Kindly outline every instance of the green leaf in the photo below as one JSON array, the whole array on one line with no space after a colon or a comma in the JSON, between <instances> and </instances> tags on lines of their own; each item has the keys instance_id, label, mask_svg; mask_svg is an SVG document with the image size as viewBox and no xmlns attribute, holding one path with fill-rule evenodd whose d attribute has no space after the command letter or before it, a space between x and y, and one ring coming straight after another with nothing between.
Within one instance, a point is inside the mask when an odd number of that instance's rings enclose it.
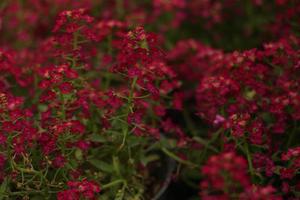
<instances>
[{"instance_id":1,"label":"green leaf","mask_svg":"<svg viewBox=\"0 0 300 200\"><path fill-rule=\"evenodd\" d=\"M8 184L8 180L6 179L4 179L0 187L0 200L4 199L5 198L5 194Z\"/></svg>"},{"instance_id":2,"label":"green leaf","mask_svg":"<svg viewBox=\"0 0 300 200\"><path fill-rule=\"evenodd\" d=\"M160 156L159 156L155 154L150 155L146 156L142 154L140 157L140 160L143 165L145 166L149 165L147 164L152 162L160 159Z\"/></svg>"},{"instance_id":3,"label":"green leaf","mask_svg":"<svg viewBox=\"0 0 300 200\"><path fill-rule=\"evenodd\" d=\"M44 104L39 104L38 106L38 110L42 112L46 111L48 108L48 106Z\"/></svg>"},{"instance_id":4,"label":"green leaf","mask_svg":"<svg viewBox=\"0 0 300 200\"><path fill-rule=\"evenodd\" d=\"M140 160L142 165L145 166L148 164L148 161L145 155L143 154L140 155Z\"/></svg>"},{"instance_id":5,"label":"green leaf","mask_svg":"<svg viewBox=\"0 0 300 200\"><path fill-rule=\"evenodd\" d=\"M140 138L134 137L128 137L128 146L132 148L138 146L140 146L142 142Z\"/></svg>"},{"instance_id":6,"label":"green leaf","mask_svg":"<svg viewBox=\"0 0 300 200\"><path fill-rule=\"evenodd\" d=\"M105 137L99 134L92 134L89 139L93 142L99 142L103 143L107 141Z\"/></svg>"},{"instance_id":7,"label":"green leaf","mask_svg":"<svg viewBox=\"0 0 300 200\"><path fill-rule=\"evenodd\" d=\"M113 157L113 165L114 169L117 174L117 175L121 176L120 167L120 162L118 157L114 156Z\"/></svg>"},{"instance_id":8,"label":"green leaf","mask_svg":"<svg viewBox=\"0 0 300 200\"><path fill-rule=\"evenodd\" d=\"M247 100L253 100L254 96L255 98L256 92L255 90L248 90L250 91L246 91L244 95Z\"/></svg>"},{"instance_id":9,"label":"green leaf","mask_svg":"<svg viewBox=\"0 0 300 200\"><path fill-rule=\"evenodd\" d=\"M90 159L92 160L88 160L88 162L98 169L104 172L111 173L113 172L113 167L112 165L102 161L95 159Z\"/></svg>"},{"instance_id":10,"label":"green leaf","mask_svg":"<svg viewBox=\"0 0 300 200\"><path fill-rule=\"evenodd\" d=\"M81 149L76 149L75 154L76 159L78 160L82 160L83 158L83 154Z\"/></svg>"}]
</instances>

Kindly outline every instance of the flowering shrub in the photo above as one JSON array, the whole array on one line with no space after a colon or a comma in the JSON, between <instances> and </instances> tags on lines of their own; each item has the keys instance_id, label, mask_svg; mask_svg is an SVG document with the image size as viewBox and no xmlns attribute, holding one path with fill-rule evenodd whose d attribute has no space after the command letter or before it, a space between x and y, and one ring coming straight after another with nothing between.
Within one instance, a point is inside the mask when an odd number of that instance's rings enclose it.
<instances>
[{"instance_id":1,"label":"flowering shrub","mask_svg":"<svg viewBox=\"0 0 300 200\"><path fill-rule=\"evenodd\" d=\"M182 181L192 189L191 196L197 199L236 199L247 200L288 199L292 200L300 198L299 172L300 168L300 153L298 136L300 115L300 75L299 2L295 0L276 0L272 1L254 0L239 1L233 0L220 1L210 0L175 0L131 1L121 0L107 1L85 0L76 1L64 0L18 0L14 1L2 0L0 7L0 199L57 199L61 200L98 199L134 200L143 199L159 199L170 181Z\"/></svg>"},{"instance_id":2,"label":"flowering shrub","mask_svg":"<svg viewBox=\"0 0 300 200\"><path fill-rule=\"evenodd\" d=\"M45 196L55 196L59 199L95 199L101 190L112 188L111 193L104 194L102 198L113 198L115 188L119 199L136 198L144 194L145 187L142 183L147 180L147 172L148 163L159 162L161 155L153 152L160 146L161 133L159 129L162 125L160 119L167 107L163 95L167 95L175 88L177 84L170 85L162 90L158 88L163 81L171 80L175 83L176 74L163 62L163 55L160 49L155 35L144 31L140 26L129 32L124 23L116 21L102 21L98 22L83 9L60 12L52 29L53 35L46 42L32 52L26 52L29 56L42 51L44 55L32 60L20 75L19 70L22 60L16 61L9 51L1 50L1 67L3 72L1 114L1 142L3 149L1 156L1 161L3 189L3 197L33 196L38 195ZM28 87L28 94L18 96L14 94L12 86L8 85L10 79L17 82L15 90ZM103 34L98 31L103 28L108 30ZM102 63L95 64L100 61L97 56L101 57ZM115 42L117 46L113 48Z\"/></svg>"}]
</instances>

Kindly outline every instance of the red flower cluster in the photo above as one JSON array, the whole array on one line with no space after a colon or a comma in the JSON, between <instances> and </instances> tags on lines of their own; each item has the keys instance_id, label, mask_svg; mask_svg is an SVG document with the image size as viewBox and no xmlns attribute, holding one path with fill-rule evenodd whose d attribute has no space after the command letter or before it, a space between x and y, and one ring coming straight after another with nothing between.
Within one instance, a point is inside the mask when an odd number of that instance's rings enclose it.
<instances>
[{"instance_id":1,"label":"red flower cluster","mask_svg":"<svg viewBox=\"0 0 300 200\"><path fill-rule=\"evenodd\" d=\"M253 49L242 52L236 52L229 54L225 54L220 62L224 65L221 68L219 64L210 66L214 68L215 73L211 74L209 73L201 79L200 83L197 89L197 98L199 115L203 119L207 120L212 126L224 129L225 143L230 143L234 141L236 144L235 149L242 150L245 154L250 155L253 159L253 164L256 170L264 173L272 179L272 175L278 173L275 168L280 169L280 175L283 180L288 179L292 179L298 167L277 162L278 158L278 152L285 151L285 148L293 144L295 137L296 124L299 119L300 105L299 81L298 77L300 72L298 67L299 63L299 39L292 37L278 41L280 42L265 44L263 50ZM284 161L287 161L288 155ZM296 192L299 189L294 188Z\"/></svg>"},{"instance_id":2,"label":"red flower cluster","mask_svg":"<svg viewBox=\"0 0 300 200\"><path fill-rule=\"evenodd\" d=\"M58 193L57 198L59 200L78 200L83 198L92 200L93 199L97 199L95 198L96 196L94 195L100 192L100 187L95 183L90 181L84 180L80 181L69 181L67 184L69 188L69 189Z\"/></svg>"},{"instance_id":3,"label":"red flower cluster","mask_svg":"<svg viewBox=\"0 0 300 200\"><path fill-rule=\"evenodd\" d=\"M282 179L291 179L296 176L296 175L300 168L300 147L297 147L293 148L289 148L287 152L282 154L281 159L286 162L289 162L288 166L280 169L280 175ZM297 184L299 184L298 182Z\"/></svg>"},{"instance_id":4,"label":"red flower cluster","mask_svg":"<svg viewBox=\"0 0 300 200\"><path fill-rule=\"evenodd\" d=\"M222 116L228 118L224 124L225 128L232 128L232 135L240 135L238 130L242 129L242 133L249 132L249 138L255 143L260 143L263 132L283 133L286 129L288 120L299 120L299 83L296 77L299 72L297 65L299 61L298 54L298 50L294 47L299 45L299 41L295 37L290 40L282 40L277 43L267 44L263 50L252 49L241 53L236 52L232 54L227 54L221 62L227 64L222 68L216 69L217 74L205 76L200 83L197 92L197 98L201 106L199 106L199 114L204 118L211 122L215 120L217 116ZM268 130L264 130L266 124L270 124ZM252 122L249 124L250 118Z\"/></svg>"},{"instance_id":5,"label":"red flower cluster","mask_svg":"<svg viewBox=\"0 0 300 200\"><path fill-rule=\"evenodd\" d=\"M200 183L200 194L201 198L205 200L216 199L228 200L230 199L253 200L282 199L274 195L275 189L271 186L263 187L255 186L251 185L250 177L247 174L247 161L243 157L239 156L234 153L230 152L226 152L221 154L210 157L206 164L202 167L201 171L204 176L204 180Z\"/></svg>"}]
</instances>

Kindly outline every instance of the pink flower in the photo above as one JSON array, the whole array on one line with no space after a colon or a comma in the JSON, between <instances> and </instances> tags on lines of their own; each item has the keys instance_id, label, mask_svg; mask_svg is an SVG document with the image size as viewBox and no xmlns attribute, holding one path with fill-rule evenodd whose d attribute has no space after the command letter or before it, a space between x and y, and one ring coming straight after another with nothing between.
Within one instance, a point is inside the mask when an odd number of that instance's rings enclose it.
<instances>
[{"instance_id":1,"label":"pink flower","mask_svg":"<svg viewBox=\"0 0 300 200\"><path fill-rule=\"evenodd\" d=\"M225 120L226 119L222 116L217 114L214 121L213 120L213 124L217 125L222 124Z\"/></svg>"}]
</instances>

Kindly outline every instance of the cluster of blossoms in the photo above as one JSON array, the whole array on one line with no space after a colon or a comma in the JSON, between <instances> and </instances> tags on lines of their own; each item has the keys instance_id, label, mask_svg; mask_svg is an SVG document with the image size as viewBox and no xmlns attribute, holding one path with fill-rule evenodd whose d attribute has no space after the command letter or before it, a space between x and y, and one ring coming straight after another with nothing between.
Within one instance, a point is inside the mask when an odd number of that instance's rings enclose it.
<instances>
[{"instance_id":1,"label":"cluster of blossoms","mask_svg":"<svg viewBox=\"0 0 300 200\"><path fill-rule=\"evenodd\" d=\"M222 116L226 119L224 125L224 129L232 128L231 134L237 137L241 137L243 133L248 132L250 140L255 144L261 144L268 141L262 140L263 134L270 132L279 135L283 134L288 127L287 121L295 121L299 120L299 83L297 76L299 73L299 62L297 46L299 45L299 39L292 37L289 39L284 39L276 43L266 44L263 50L254 49L243 52L236 52L224 55L222 62L225 66L216 65L215 73L204 77L201 81L197 90L197 97L199 104L199 114L204 118L211 122L218 117ZM268 124L268 128L264 126Z\"/></svg>"},{"instance_id":2,"label":"cluster of blossoms","mask_svg":"<svg viewBox=\"0 0 300 200\"><path fill-rule=\"evenodd\" d=\"M64 10L77 9L83 7L88 9L103 20L122 20L131 26L144 25L155 29L160 34L174 37L173 33L178 27L189 37L199 38L226 49L242 48L242 46L251 47L258 45L262 42L277 38L285 35L296 29L294 22L298 22L299 18L297 13L299 13L300 5L297 0L247 0L247 2L243 2L236 0L226 0L222 1L214 0L164 0L142 1L114 0L110 1L84 0L77 1L65 0L47 0L43 1L37 0L29 0L28 2L3 0L0 12L2 17L0 29L4 30L5 41L0 41L0 43L10 43L16 46L25 46L29 47L36 44L35 40L40 42L48 36L53 24L56 14ZM196 27L191 35L189 27ZM223 24L231 23L230 29ZM6 34L13 29L13 33ZM19 16L13 13L21 13ZM169 36L164 39L169 40Z\"/></svg>"},{"instance_id":3,"label":"cluster of blossoms","mask_svg":"<svg viewBox=\"0 0 300 200\"><path fill-rule=\"evenodd\" d=\"M70 189L66 190L67 191L59 192L58 195L58 200L67 200L80 199L81 194L84 198L90 199L95 199L95 193L99 193L100 191L100 190L99 186L95 183L89 181L83 180L81 181L69 181L67 184Z\"/></svg>"},{"instance_id":4,"label":"cluster of blossoms","mask_svg":"<svg viewBox=\"0 0 300 200\"><path fill-rule=\"evenodd\" d=\"M211 156L205 165L201 169L202 174L205 176L204 181L201 182L200 187L200 195L203 200L216 199L227 200L231 199L252 200L264 200L269 199L276 200L280 200L281 198L274 195L275 189L271 186L262 187L253 185L251 185L250 177L248 176L247 169L247 161L243 157L239 156L232 152L225 152L218 155Z\"/></svg>"},{"instance_id":5,"label":"cluster of blossoms","mask_svg":"<svg viewBox=\"0 0 300 200\"><path fill-rule=\"evenodd\" d=\"M262 175L267 177L271 181L281 182L284 194L285 193L289 196L291 192L297 193L298 189L297 172L298 168L297 163L297 149L289 149L292 146L297 145L296 134L298 129L300 97L299 78L299 39L292 36L273 43L266 44L262 50L257 49L253 49L242 52L235 52L228 54L223 54L220 64L213 65L214 73L205 75L201 80L197 89L198 112L200 117L210 123L214 129L222 129L224 148L234 150L241 150L248 158L252 178L257 178ZM285 182L287 180L292 180L294 177L294 181ZM295 163L290 163L291 158ZM282 158L280 158L280 152L282 152ZM284 153L287 148L288 152Z\"/></svg>"}]
</instances>

